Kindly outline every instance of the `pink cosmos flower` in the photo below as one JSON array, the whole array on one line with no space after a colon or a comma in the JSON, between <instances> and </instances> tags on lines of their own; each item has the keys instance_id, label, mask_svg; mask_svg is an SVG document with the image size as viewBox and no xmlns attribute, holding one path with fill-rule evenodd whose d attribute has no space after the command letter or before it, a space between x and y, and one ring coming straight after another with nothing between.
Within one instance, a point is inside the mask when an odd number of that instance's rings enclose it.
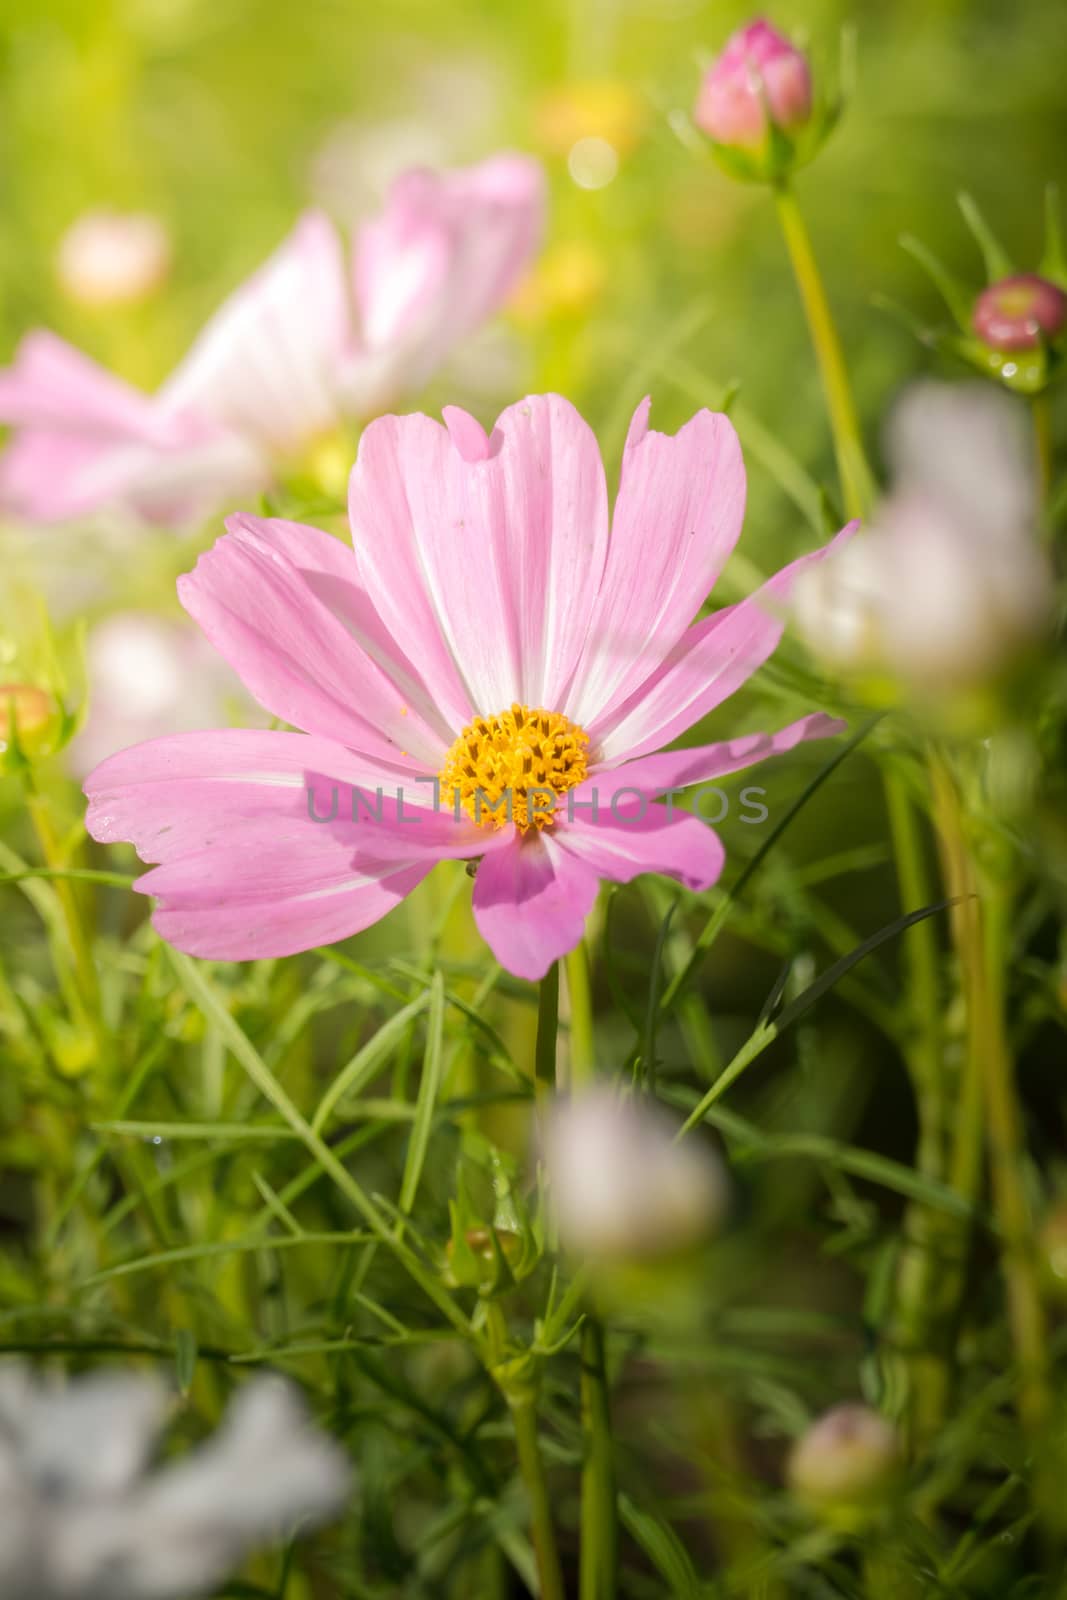
<instances>
[{"instance_id":1,"label":"pink cosmos flower","mask_svg":"<svg viewBox=\"0 0 1067 1600\"><path fill-rule=\"evenodd\" d=\"M691 623L740 535L746 480L736 433L726 417L701 410L675 437L648 430L647 399L632 420L610 534L606 478L594 434L564 398L531 397L503 412L489 437L467 412L446 408L446 428L424 415L382 417L364 431L349 491L354 549L307 525L243 515L178 585L182 602L268 712L305 732L239 730L180 734L140 745L106 760L87 780L89 832L99 841L131 841L153 868L136 886L156 898L155 929L191 955L232 960L283 955L341 939L375 923L445 857L477 861L472 907L483 937L510 972L535 980L579 940L602 878L625 883L641 872L661 872L698 891L717 881L724 849L709 825L656 797L732 772L842 726L816 714L777 732L676 751L662 749L739 688L776 648L796 574L822 551L789 565L750 598Z\"/></svg>"},{"instance_id":2,"label":"pink cosmos flower","mask_svg":"<svg viewBox=\"0 0 1067 1600\"><path fill-rule=\"evenodd\" d=\"M540 236L544 204L543 169L530 158L505 153L472 167L444 173L411 170L396 180L383 213L359 229L348 266L335 228L321 212L307 212L277 251L212 317L179 367L153 396L116 378L47 330L27 334L11 367L0 372L0 420L15 430L0 463L0 507L37 522L59 521L117 505L150 522L187 521L271 483L275 468L349 417L365 420L424 384L450 351L501 305L533 255Z\"/></svg>"}]
</instances>

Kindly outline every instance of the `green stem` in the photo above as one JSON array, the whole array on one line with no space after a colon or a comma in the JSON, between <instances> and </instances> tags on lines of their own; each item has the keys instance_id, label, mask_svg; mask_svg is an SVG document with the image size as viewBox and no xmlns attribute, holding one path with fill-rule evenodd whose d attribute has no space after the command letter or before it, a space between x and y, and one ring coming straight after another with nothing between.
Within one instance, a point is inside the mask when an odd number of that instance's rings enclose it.
<instances>
[{"instance_id":1,"label":"green stem","mask_svg":"<svg viewBox=\"0 0 1067 1600\"><path fill-rule=\"evenodd\" d=\"M1011 1053L1005 1026L1005 983L1012 898L1010 888L998 879L981 875L984 979L979 987L981 1003L978 1021L984 1044L983 1084L986 1104L986 1128L994 1204L1001 1232L1002 1264L1007 1290L1009 1319L1020 1373L1019 1410L1023 1424L1033 1433L1043 1425L1049 1409L1049 1361L1046 1323L1034 1246L1035 1227L1024 1179L1025 1145Z\"/></svg>"},{"instance_id":2,"label":"green stem","mask_svg":"<svg viewBox=\"0 0 1067 1600\"><path fill-rule=\"evenodd\" d=\"M559 1002L559 963L554 963L539 984L537 1023L535 1046L535 1092L538 1106L543 1109L555 1091L556 1085Z\"/></svg>"},{"instance_id":3,"label":"green stem","mask_svg":"<svg viewBox=\"0 0 1067 1600\"><path fill-rule=\"evenodd\" d=\"M45 864L54 875L55 892L61 909L69 940L79 998L85 1013L79 1020L95 1031L99 1014L99 991L98 978L91 951L91 944L85 928L81 904L76 886L65 874L67 864L53 828L46 799L40 792L31 773L26 771L25 780L27 808Z\"/></svg>"},{"instance_id":4,"label":"green stem","mask_svg":"<svg viewBox=\"0 0 1067 1600\"><path fill-rule=\"evenodd\" d=\"M565 1600L565 1591L552 1517L550 1497L540 1446L535 1401L529 1396L512 1402L511 1409L520 1471L529 1501L532 1537L540 1581L540 1600Z\"/></svg>"},{"instance_id":5,"label":"green stem","mask_svg":"<svg viewBox=\"0 0 1067 1600\"><path fill-rule=\"evenodd\" d=\"M903 1381L902 1406L912 1447L918 1450L941 1429L948 1396L949 1372L945 1350L936 1348L945 1331L937 1326L938 1282L943 1270L941 1242L946 1230L944 1217L918 1200L908 1206L903 1227L903 1244L896 1274L896 1295L890 1341L904 1356L898 1367ZM939 956L935 926L924 920L904 934L908 1022L906 1057L915 1097L919 1129L915 1164L922 1175L938 1183L944 1180L946 1160L947 1088L944 1071L938 976ZM933 897L916 809L900 776L889 768L884 773L885 795L903 910L930 903Z\"/></svg>"},{"instance_id":6,"label":"green stem","mask_svg":"<svg viewBox=\"0 0 1067 1600\"><path fill-rule=\"evenodd\" d=\"M951 1173L954 1187L969 1200L977 1195L981 1177L981 1135L984 1127L1008 1301L1008 1317L1020 1375L1018 1409L1025 1428L1035 1433L1046 1418L1049 1403L1047 1330L1034 1248L1034 1226L1023 1177L1024 1143L1010 1049L1006 1033L1004 980L1011 896L1004 884L977 866L968 847L958 789L944 765L934 762L936 812L944 846L950 891L961 900L955 911L954 932L962 973L968 1025L967 1059ZM962 1260L951 1283L956 1299L962 1292Z\"/></svg>"},{"instance_id":7,"label":"green stem","mask_svg":"<svg viewBox=\"0 0 1067 1600\"><path fill-rule=\"evenodd\" d=\"M851 518L867 515L874 498L874 483L867 460L842 350L808 232L792 189L783 181L774 191L781 228L802 301L821 376L833 437L838 469L846 511Z\"/></svg>"},{"instance_id":8,"label":"green stem","mask_svg":"<svg viewBox=\"0 0 1067 1600\"><path fill-rule=\"evenodd\" d=\"M595 1075L595 1042L588 952L583 940L565 957L567 995L569 1014L570 1062L570 1087L575 1088L588 1083Z\"/></svg>"},{"instance_id":9,"label":"green stem","mask_svg":"<svg viewBox=\"0 0 1067 1600\"><path fill-rule=\"evenodd\" d=\"M617 1536L616 1485L603 1326L590 1316L582 1326L581 1361L582 1430L584 1451L581 1490L580 1600L615 1600L617 1576Z\"/></svg>"},{"instance_id":10,"label":"green stem","mask_svg":"<svg viewBox=\"0 0 1067 1600\"><path fill-rule=\"evenodd\" d=\"M1051 412L1047 393L1038 393L1031 398L1031 409L1036 449L1040 505L1044 507L1048 505L1053 477L1053 458Z\"/></svg>"}]
</instances>

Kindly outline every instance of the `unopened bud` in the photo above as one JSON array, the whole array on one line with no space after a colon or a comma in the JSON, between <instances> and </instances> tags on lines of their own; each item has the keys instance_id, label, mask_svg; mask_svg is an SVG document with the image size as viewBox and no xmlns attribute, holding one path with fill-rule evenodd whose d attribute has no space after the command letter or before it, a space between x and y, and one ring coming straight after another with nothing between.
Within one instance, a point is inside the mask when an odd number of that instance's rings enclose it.
<instances>
[{"instance_id":1,"label":"unopened bud","mask_svg":"<svg viewBox=\"0 0 1067 1600\"><path fill-rule=\"evenodd\" d=\"M694 123L719 145L750 150L763 146L772 125L787 133L799 130L812 116L812 83L808 59L764 19L757 19L734 34L715 63L704 75L694 111Z\"/></svg>"},{"instance_id":2,"label":"unopened bud","mask_svg":"<svg viewBox=\"0 0 1067 1600\"><path fill-rule=\"evenodd\" d=\"M697 1136L678 1142L675 1122L654 1105L622 1097L605 1085L586 1090L556 1104L545 1132L544 1153L553 1208L564 1248L593 1259L618 1262L667 1256L695 1245L721 1222L727 1203L727 1180L720 1162Z\"/></svg>"},{"instance_id":3,"label":"unopened bud","mask_svg":"<svg viewBox=\"0 0 1067 1600\"><path fill-rule=\"evenodd\" d=\"M12 731L21 749L32 750L40 745L53 723L57 708L51 696L39 687L22 683L0 684L0 753L5 752L12 740Z\"/></svg>"},{"instance_id":4,"label":"unopened bud","mask_svg":"<svg viewBox=\"0 0 1067 1600\"><path fill-rule=\"evenodd\" d=\"M996 350L1015 351L1036 348L1041 341L1056 338L1067 321L1067 294L1058 286L1036 274L1018 274L1001 280L985 289L976 299L972 322L974 330L985 343Z\"/></svg>"},{"instance_id":5,"label":"unopened bud","mask_svg":"<svg viewBox=\"0 0 1067 1600\"><path fill-rule=\"evenodd\" d=\"M162 220L148 213L125 214L100 209L79 217L66 232L57 251L56 270L60 285L73 301L93 309L132 304L144 298L163 283L170 265L170 239Z\"/></svg>"},{"instance_id":6,"label":"unopened bud","mask_svg":"<svg viewBox=\"0 0 1067 1600\"><path fill-rule=\"evenodd\" d=\"M847 1403L836 1406L814 1422L795 1444L786 1470L790 1489L810 1510L831 1520L855 1521L880 1508L895 1489L903 1463L898 1434L890 1422L863 1404Z\"/></svg>"}]
</instances>

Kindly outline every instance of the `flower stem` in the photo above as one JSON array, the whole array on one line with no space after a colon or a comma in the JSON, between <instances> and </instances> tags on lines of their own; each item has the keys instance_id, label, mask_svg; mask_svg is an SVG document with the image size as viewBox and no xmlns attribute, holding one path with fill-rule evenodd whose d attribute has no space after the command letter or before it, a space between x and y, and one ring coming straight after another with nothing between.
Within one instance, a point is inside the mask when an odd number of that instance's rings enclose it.
<instances>
[{"instance_id":1,"label":"flower stem","mask_svg":"<svg viewBox=\"0 0 1067 1600\"><path fill-rule=\"evenodd\" d=\"M1043 509L1048 503L1052 484L1053 470L1053 455L1050 405L1046 392L1032 396L1031 406L1037 462L1039 503Z\"/></svg>"},{"instance_id":2,"label":"flower stem","mask_svg":"<svg viewBox=\"0 0 1067 1600\"><path fill-rule=\"evenodd\" d=\"M27 771L25 777L27 810L46 866L55 874L54 886L69 940L79 998L85 1013L81 1019L95 1031L99 1009L99 992L97 972L92 958L90 941L85 928L81 905L75 884L65 875L68 865L55 834L46 800L37 787L31 773Z\"/></svg>"},{"instance_id":3,"label":"flower stem","mask_svg":"<svg viewBox=\"0 0 1067 1600\"><path fill-rule=\"evenodd\" d=\"M945 1350L936 1348L944 1333L939 1325L937 1283L942 1270L944 1219L918 1200L908 1206L903 1227L903 1244L897 1268L892 1340L903 1356L899 1369L903 1382L902 1408L913 1449L937 1434L943 1420L950 1382ZM908 1009L907 1062L914 1091L919 1127L915 1166L923 1176L935 1182L943 1182L946 1162L947 1087L945 1082L938 974L939 956L934 923L926 919L907 931L902 940ZM885 797L903 910L929 904L933 896L916 809L900 775L890 768L884 772Z\"/></svg>"},{"instance_id":4,"label":"flower stem","mask_svg":"<svg viewBox=\"0 0 1067 1600\"><path fill-rule=\"evenodd\" d=\"M984 981L975 988L981 1003L977 1021L984 1044L983 1056L986 1129L994 1204L1001 1232L1002 1264L1007 1290L1009 1320L1020 1373L1019 1410L1022 1423L1032 1432L1042 1427L1049 1407L1047 1330L1034 1247L1034 1222L1024 1180L1024 1140L1011 1053L1005 1027L1005 970L1009 957L1008 944L1012 891L1002 880L981 874Z\"/></svg>"},{"instance_id":5,"label":"flower stem","mask_svg":"<svg viewBox=\"0 0 1067 1600\"><path fill-rule=\"evenodd\" d=\"M581 1386L584 1459L581 1488L580 1600L615 1600L617 1575L616 1485L603 1326L590 1316L583 1325L581 1343Z\"/></svg>"},{"instance_id":6,"label":"flower stem","mask_svg":"<svg viewBox=\"0 0 1067 1600\"><path fill-rule=\"evenodd\" d=\"M543 1108L556 1089L558 1019L559 1015L559 964L554 962L539 984L534 1066L535 1070L535 1093L539 1108Z\"/></svg>"},{"instance_id":7,"label":"flower stem","mask_svg":"<svg viewBox=\"0 0 1067 1600\"><path fill-rule=\"evenodd\" d=\"M932 765L938 821L946 853L946 870L951 892L961 897L954 916L954 931L962 972L968 1024L967 1068L961 1096L951 1176L954 1187L969 1200L976 1197L981 1176L981 1135L984 1127L1008 1301L1008 1318L1020 1376L1018 1408L1023 1425L1033 1434L1043 1425L1049 1404L1047 1331L1034 1248L1034 1226L1023 1176L1024 1140L1006 1027L1004 983L1011 900L1010 887L976 862L968 848L958 788L944 765ZM955 1282L956 1295L962 1291L962 1261Z\"/></svg>"},{"instance_id":8,"label":"flower stem","mask_svg":"<svg viewBox=\"0 0 1067 1600\"><path fill-rule=\"evenodd\" d=\"M839 476L847 515L854 518L868 513L875 494L873 480L867 460L843 353L808 232L792 189L784 180L774 190L781 229L802 301L821 376L833 437Z\"/></svg>"},{"instance_id":9,"label":"flower stem","mask_svg":"<svg viewBox=\"0 0 1067 1600\"><path fill-rule=\"evenodd\" d=\"M551 1511L551 1505L538 1434L536 1404L531 1395L513 1401L511 1408L520 1471L526 1490L530 1508L532 1537L540 1581L540 1600L565 1600L565 1591Z\"/></svg>"},{"instance_id":10,"label":"flower stem","mask_svg":"<svg viewBox=\"0 0 1067 1600\"><path fill-rule=\"evenodd\" d=\"M595 1049L589 961L586 945L583 940L565 957L567 997L569 1013L570 1063L570 1087L577 1087L589 1082L595 1073Z\"/></svg>"}]
</instances>

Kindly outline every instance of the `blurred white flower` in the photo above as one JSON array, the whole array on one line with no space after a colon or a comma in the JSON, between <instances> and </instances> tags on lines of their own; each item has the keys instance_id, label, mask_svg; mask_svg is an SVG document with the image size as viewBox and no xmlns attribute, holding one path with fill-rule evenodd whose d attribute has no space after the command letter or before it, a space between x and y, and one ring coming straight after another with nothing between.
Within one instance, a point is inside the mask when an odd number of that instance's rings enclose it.
<instances>
[{"instance_id":1,"label":"blurred white flower","mask_svg":"<svg viewBox=\"0 0 1067 1600\"><path fill-rule=\"evenodd\" d=\"M0 1369L0 1592L6 1600L189 1600L214 1588L256 1546L291 1534L298 1525L323 1522L341 1509L349 1489L351 1471L341 1448L313 1427L295 1390L272 1376L252 1380L238 1393L216 1435L181 1461L146 1471L169 1404L165 1388L148 1378L130 1374L98 1374L51 1391L37 1385L24 1368Z\"/></svg>"},{"instance_id":2,"label":"blurred white flower","mask_svg":"<svg viewBox=\"0 0 1067 1600\"><path fill-rule=\"evenodd\" d=\"M242 716L256 713L236 677L199 630L182 621L139 612L123 612L108 617L90 632L87 647L89 708L86 722L70 747L67 758L72 773L81 777L118 750L166 734L202 730L230 720L226 712L240 708Z\"/></svg>"},{"instance_id":3,"label":"blurred white flower","mask_svg":"<svg viewBox=\"0 0 1067 1600\"><path fill-rule=\"evenodd\" d=\"M787 1475L790 1488L811 1510L826 1514L848 1514L883 1505L898 1478L903 1461L900 1438L890 1421L861 1403L841 1403L817 1418L797 1441L788 1460Z\"/></svg>"},{"instance_id":4,"label":"blurred white flower","mask_svg":"<svg viewBox=\"0 0 1067 1600\"><path fill-rule=\"evenodd\" d=\"M1035 463L1032 445L1015 402L1001 392L980 384L948 385L925 381L906 392L891 416L886 437L892 487L867 530L840 553L801 576L794 595L794 617L811 648L833 666L847 672L886 672L926 696L967 691L996 677L1046 631L1051 619L1052 572L1036 539Z\"/></svg>"},{"instance_id":5,"label":"blurred white flower","mask_svg":"<svg viewBox=\"0 0 1067 1600\"><path fill-rule=\"evenodd\" d=\"M61 287L72 300L89 308L103 308L131 304L144 298L162 284L169 270L171 258L170 236L163 220L149 213L122 213L103 209L86 212L72 224L62 238L56 255L56 271Z\"/></svg>"},{"instance_id":6,"label":"blurred white flower","mask_svg":"<svg viewBox=\"0 0 1067 1600\"><path fill-rule=\"evenodd\" d=\"M543 1135L543 1152L551 1200L562 1244L575 1253L604 1261L657 1257L686 1249L714 1230L723 1218L729 1197L724 1166L697 1137L675 1142L677 1124L657 1106L618 1094L605 1083L580 1092L554 1105Z\"/></svg>"}]
</instances>

